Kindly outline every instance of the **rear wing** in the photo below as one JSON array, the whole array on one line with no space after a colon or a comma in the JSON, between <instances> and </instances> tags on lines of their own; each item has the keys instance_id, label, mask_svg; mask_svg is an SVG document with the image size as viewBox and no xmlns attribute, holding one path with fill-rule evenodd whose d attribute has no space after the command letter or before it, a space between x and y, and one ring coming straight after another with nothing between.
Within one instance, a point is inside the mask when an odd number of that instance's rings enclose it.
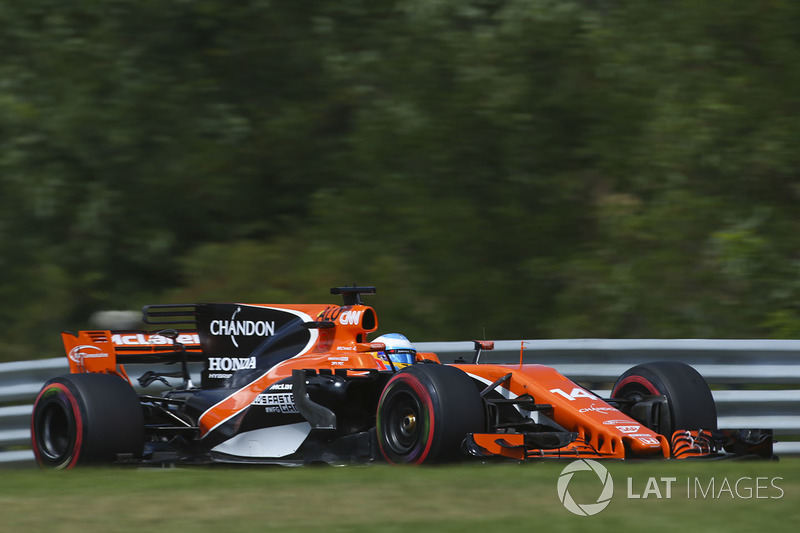
<instances>
[{"instance_id":1,"label":"rear wing","mask_svg":"<svg viewBox=\"0 0 800 533\"><path fill-rule=\"evenodd\" d=\"M198 333L194 331L179 332L174 339L161 334L142 331L127 331L93 330L75 333L62 332L62 338L69 364L71 373L105 373L118 375L129 381L123 365L129 363L176 363L185 360L191 362L203 362L205 358L201 347Z\"/></svg>"}]
</instances>

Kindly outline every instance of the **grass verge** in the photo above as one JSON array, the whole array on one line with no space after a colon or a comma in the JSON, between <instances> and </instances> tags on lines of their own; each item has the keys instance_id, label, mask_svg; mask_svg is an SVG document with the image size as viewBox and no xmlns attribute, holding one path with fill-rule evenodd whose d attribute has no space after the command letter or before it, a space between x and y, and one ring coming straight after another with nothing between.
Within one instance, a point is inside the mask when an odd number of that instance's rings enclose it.
<instances>
[{"instance_id":1,"label":"grass verge","mask_svg":"<svg viewBox=\"0 0 800 533\"><path fill-rule=\"evenodd\" d=\"M472 529L560 532L589 527L593 531L663 531L717 529L729 531L793 531L800 515L800 458L775 462L674 462L606 463L614 482L614 496L606 509L593 517L571 515L560 503L556 488L559 475L568 462L515 465L471 465L429 468L408 468L379 465L365 467L263 468L88 469L65 473L51 473L34 470L11 470L0 472L0 531L32 531L69 532L102 531L137 532L179 528L190 532L270 530L317 531L464 531ZM594 503L603 486L592 472L579 472L569 484L569 491L578 503Z\"/></svg>"}]
</instances>

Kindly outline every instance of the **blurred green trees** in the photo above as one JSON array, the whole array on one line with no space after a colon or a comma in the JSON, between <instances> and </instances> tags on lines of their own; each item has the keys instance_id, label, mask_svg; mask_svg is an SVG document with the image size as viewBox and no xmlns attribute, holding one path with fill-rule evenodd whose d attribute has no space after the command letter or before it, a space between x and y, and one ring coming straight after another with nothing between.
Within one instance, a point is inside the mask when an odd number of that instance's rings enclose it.
<instances>
[{"instance_id":1,"label":"blurred green trees","mask_svg":"<svg viewBox=\"0 0 800 533\"><path fill-rule=\"evenodd\" d=\"M401 330L417 340L562 337L800 337L800 174L800 3L779 0L698 2L526 0L441 0L302 2L195 0L9 0L0 6L0 330L4 343L0 360L57 356L60 329L86 327L92 311L180 301L335 302L326 289L345 283L375 284L382 330Z\"/></svg>"}]
</instances>

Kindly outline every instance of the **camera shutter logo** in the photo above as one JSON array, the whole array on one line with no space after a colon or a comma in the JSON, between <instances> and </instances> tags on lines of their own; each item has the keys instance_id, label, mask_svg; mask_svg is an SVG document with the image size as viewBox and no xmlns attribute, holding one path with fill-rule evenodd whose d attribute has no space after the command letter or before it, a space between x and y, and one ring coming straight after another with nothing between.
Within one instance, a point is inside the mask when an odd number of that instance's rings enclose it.
<instances>
[{"instance_id":1,"label":"camera shutter logo","mask_svg":"<svg viewBox=\"0 0 800 533\"><path fill-rule=\"evenodd\" d=\"M592 516L598 514L607 507L610 502L613 495L613 479L605 467L599 463L595 461L587 459L580 459L572 462L564 468L559 477L557 485L557 491L559 499L566 509L577 515L584 516ZM574 474L580 471L592 471L596 474L603 486L602 490L596 502L592 503L582 504L575 502L568 489L569 484Z\"/></svg>"}]
</instances>

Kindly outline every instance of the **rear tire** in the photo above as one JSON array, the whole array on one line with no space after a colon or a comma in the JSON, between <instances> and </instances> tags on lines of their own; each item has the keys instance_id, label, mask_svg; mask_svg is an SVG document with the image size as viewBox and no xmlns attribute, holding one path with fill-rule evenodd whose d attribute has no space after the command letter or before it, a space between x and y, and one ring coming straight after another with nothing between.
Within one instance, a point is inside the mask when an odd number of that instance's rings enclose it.
<instances>
[{"instance_id":1,"label":"rear tire","mask_svg":"<svg viewBox=\"0 0 800 533\"><path fill-rule=\"evenodd\" d=\"M377 436L381 453L388 462L395 464L409 464L438 463L454 461L462 457L461 445L467 434L484 432L486 425L485 408L477 387L471 378L458 368L441 365L420 364L404 368L391 378L384 389L379 401L377 417Z\"/></svg>"},{"instance_id":2,"label":"rear tire","mask_svg":"<svg viewBox=\"0 0 800 533\"><path fill-rule=\"evenodd\" d=\"M54 378L46 383L35 401L31 426L32 443L37 462L41 468L70 469L78 465L113 463L119 454L128 454L134 457L140 457L144 446L144 414L136 392L129 384L117 376L105 374L72 374Z\"/></svg>"},{"instance_id":3,"label":"rear tire","mask_svg":"<svg viewBox=\"0 0 800 533\"><path fill-rule=\"evenodd\" d=\"M694 430L699 429L712 430L717 429L717 417L714 399L704 378L692 367L684 363L672 361L663 361L638 365L623 373L617 381L612 391L612 398L629 399L636 396L661 395L666 397L670 413L670 427L661 433L669 438L676 429Z\"/></svg>"}]
</instances>

